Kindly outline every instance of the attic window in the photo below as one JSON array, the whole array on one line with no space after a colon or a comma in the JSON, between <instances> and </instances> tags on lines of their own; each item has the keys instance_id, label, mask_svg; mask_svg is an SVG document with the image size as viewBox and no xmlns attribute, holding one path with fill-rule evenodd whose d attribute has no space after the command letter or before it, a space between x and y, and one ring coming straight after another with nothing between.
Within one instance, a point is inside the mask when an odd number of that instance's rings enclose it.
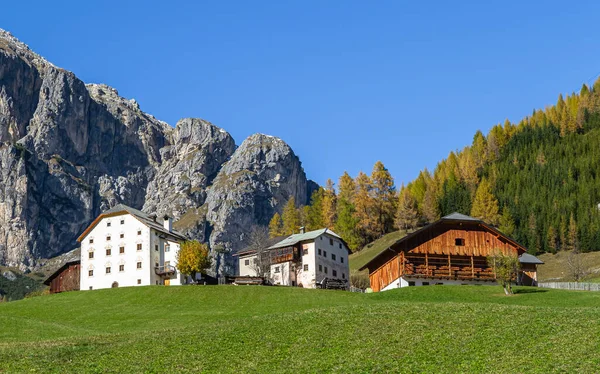
<instances>
[{"instance_id":1,"label":"attic window","mask_svg":"<svg viewBox=\"0 0 600 374\"><path fill-rule=\"evenodd\" d=\"M122 226L125 222L125 220L123 219L122 220L121 218L120 223Z\"/></svg>"},{"instance_id":2,"label":"attic window","mask_svg":"<svg viewBox=\"0 0 600 374\"><path fill-rule=\"evenodd\" d=\"M464 246L465 244L465 239L463 238L456 238L455 241L455 246Z\"/></svg>"}]
</instances>

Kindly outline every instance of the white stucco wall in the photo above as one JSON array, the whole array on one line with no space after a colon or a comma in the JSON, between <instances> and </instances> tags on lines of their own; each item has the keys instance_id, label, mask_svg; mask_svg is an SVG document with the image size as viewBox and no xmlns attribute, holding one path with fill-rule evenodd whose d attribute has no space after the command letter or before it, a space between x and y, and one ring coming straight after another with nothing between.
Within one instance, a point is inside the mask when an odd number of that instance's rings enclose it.
<instances>
[{"instance_id":1,"label":"white stucco wall","mask_svg":"<svg viewBox=\"0 0 600 374\"><path fill-rule=\"evenodd\" d=\"M326 277L330 279L343 279L348 280L350 271L349 270L348 251L344 244L337 238L330 235L324 234L317 238L314 243L316 250L315 262L316 272L316 282L320 282ZM332 254L335 255L335 261L332 257ZM336 275L332 274L335 269ZM319 249L321 250L321 254L319 256ZM327 272L325 272L325 268L327 268ZM319 265L322 267L319 270Z\"/></svg>"},{"instance_id":2,"label":"white stucco wall","mask_svg":"<svg viewBox=\"0 0 600 374\"><path fill-rule=\"evenodd\" d=\"M259 276L256 274L256 270L253 265L257 257L254 253L251 255L239 256L238 261L239 266L238 267L240 276ZM247 262L248 264L245 263Z\"/></svg>"},{"instance_id":3,"label":"white stucco wall","mask_svg":"<svg viewBox=\"0 0 600 374\"><path fill-rule=\"evenodd\" d=\"M81 265L80 290L111 288L114 282L117 282L119 287L159 284L163 284L163 279L155 274L155 264L163 265L165 261L170 261L170 264L176 266L176 256L179 249L179 243L162 238L132 215L126 213L122 215L102 218L98 223L81 241ZM175 276L171 277L171 285L181 284L183 277L177 272ZM165 242L170 244L170 252L164 253ZM107 247L111 249L110 255L105 254ZM89 255L92 250L95 256L90 260ZM136 248L138 244L142 245L141 251ZM111 268L110 273L106 273L107 266ZM124 247L124 253L120 253L120 247ZM137 267L137 262L141 262L141 268ZM89 276L89 270L93 270L93 275ZM119 271L122 264L124 271ZM154 248L158 244L158 251ZM89 243L92 238L94 243ZM110 240L106 239L110 234ZM137 235L140 229L141 234Z\"/></svg>"},{"instance_id":4,"label":"white stucco wall","mask_svg":"<svg viewBox=\"0 0 600 374\"><path fill-rule=\"evenodd\" d=\"M384 288L380 291L385 291L393 289L405 287L409 287L409 282L414 282L416 286L423 286L423 282L428 283L428 285L439 285L437 284L446 285L498 285L494 280L494 282L488 281L469 281L437 279L425 278L420 278L400 277L389 284Z\"/></svg>"}]
</instances>

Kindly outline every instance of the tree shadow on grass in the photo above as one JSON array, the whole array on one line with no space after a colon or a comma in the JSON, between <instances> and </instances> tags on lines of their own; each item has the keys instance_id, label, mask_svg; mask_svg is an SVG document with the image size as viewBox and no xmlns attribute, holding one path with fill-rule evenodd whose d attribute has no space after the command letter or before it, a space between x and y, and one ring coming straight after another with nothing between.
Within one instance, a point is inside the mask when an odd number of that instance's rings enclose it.
<instances>
[{"instance_id":1,"label":"tree shadow on grass","mask_svg":"<svg viewBox=\"0 0 600 374\"><path fill-rule=\"evenodd\" d=\"M532 287L533 288L519 289L514 291L514 294L521 294L540 293L544 293L549 291L545 289L536 288Z\"/></svg>"}]
</instances>

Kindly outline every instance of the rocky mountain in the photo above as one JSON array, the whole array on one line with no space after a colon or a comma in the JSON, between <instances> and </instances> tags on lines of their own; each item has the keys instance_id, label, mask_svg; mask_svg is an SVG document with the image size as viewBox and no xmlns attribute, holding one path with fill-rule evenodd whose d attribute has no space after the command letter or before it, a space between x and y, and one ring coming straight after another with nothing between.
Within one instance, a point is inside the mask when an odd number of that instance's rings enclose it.
<instances>
[{"instance_id":1,"label":"rocky mountain","mask_svg":"<svg viewBox=\"0 0 600 374\"><path fill-rule=\"evenodd\" d=\"M306 202L314 183L307 180L299 159L285 142L277 138L259 134L248 137L237 150L233 138L224 130L204 120L188 118L180 120L174 128L142 111L136 101L122 98L115 89L105 85L85 84L72 73L55 66L36 54L6 31L0 30L0 265L18 266L24 269L35 267L42 260L77 248L76 238L98 214L120 202L150 212L172 215L177 220L175 226L194 238L223 246L226 253L241 247L251 225L263 224L293 196L301 203Z\"/></svg>"}]
</instances>

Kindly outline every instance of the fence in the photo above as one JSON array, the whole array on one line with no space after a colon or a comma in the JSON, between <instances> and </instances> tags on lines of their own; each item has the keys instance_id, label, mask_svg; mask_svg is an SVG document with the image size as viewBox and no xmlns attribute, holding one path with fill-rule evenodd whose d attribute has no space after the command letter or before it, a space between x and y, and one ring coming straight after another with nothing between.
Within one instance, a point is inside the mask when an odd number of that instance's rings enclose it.
<instances>
[{"instance_id":1,"label":"fence","mask_svg":"<svg viewBox=\"0 0 600 374\"><path fill-rule=\"evenodd\" d=\"M569 282L542 282L538 284L538 287L543 288L575 290L596 291L600 291L600 283L591 283Z\"/></svg>"}]
</instances>

